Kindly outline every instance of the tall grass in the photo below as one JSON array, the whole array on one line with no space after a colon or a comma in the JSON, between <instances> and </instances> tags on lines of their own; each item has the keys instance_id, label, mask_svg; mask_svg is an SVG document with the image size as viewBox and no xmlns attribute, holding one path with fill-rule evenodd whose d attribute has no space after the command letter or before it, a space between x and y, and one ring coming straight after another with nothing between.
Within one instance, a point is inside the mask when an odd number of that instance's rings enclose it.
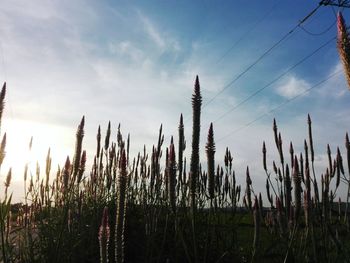
<instances>
[{"instance_id":1,"label":"tall grass","mask_svg":"<svg viewBox=\"0 0 350 263\"><path fill-rule=\"evenodd\" d=\"M339 148L333 156L327 145L327 169L321 174L316 173L314 145L311 116L307 118L308 133L303 152L296 153L292 142L287 152L275 119L272 126L272 135L276 144L271 146L262 143L262 170L266 177L266 193L257 193L254 187L255 170L252 175L247 165L244 186L238 185L231 152L227 147L223 157L223 165L215 165L222 159L216 154L213 124L211 124L207 136L206 153L207 161L206 166L200 164L201 105L202 101L199 79L197 75L192 96L193 120L189 172L186 164L184 126L183 117L181 113L178 129L178 138L171 138L170 145L165 148L162 124L159 129L158 140L151 149L145 148L134 157L129 153L130 135L124 140L119 124L116 139L113 135L110 121L103 142L100 125L97 132L95 157L89 161L83 145L85 116L77 127L75 150L72 159L68 156L64 165L53 170L49 149L43 173L38 164L36 171L29 171L27 164L24 169L24 203L11 205L10 183L12 174L10 169L4 187L4 198L0 203L1 262L210 262L348 262L350 254L350 231L348 209L350 186L350 145L348 133L345 137L345 159ZM346 69L348 60L347 41L348 36L343 18L338 14L338 47ZM0 94L0 123L3 115L6 87L5 83ZM337 195L341 184L347 186L348 195L344 203ZM5 157L6 137L4 133L0 147L0 167ZM270 160L266 157L271 150L277 154L277 160ZM87 172L87 162L92 162L92 168ZM269 204L262 204L264 195Z\"/></svg>"}]
</instances>

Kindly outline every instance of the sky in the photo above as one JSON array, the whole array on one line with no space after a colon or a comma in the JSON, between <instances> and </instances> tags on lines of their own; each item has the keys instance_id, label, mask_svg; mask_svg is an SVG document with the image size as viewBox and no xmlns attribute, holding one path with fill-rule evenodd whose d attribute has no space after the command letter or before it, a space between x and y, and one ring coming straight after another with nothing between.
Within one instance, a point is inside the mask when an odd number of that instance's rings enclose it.
<instances>
[{"instance_id":1,"label":"sky","mask_svg":"<svg viewBox=\"0 0 350 263\"><path fill-rule=\"evenodd\" d=\"M16 200L23 198L23 166L29 161L33 174L36 161L44 168L44 162L49 146L53 159L53 167L62 166L68 154L72 158L76 129L83 115L86 119L84 146L88 153L88 163L92 162L95 151L96 132L99 124L104 134L110 120L114 142L119 122L125 138L130 132L132 154L136 155L146 144L148 151L157 142L158 130L162 123L167 147L172 134L177 139L177 130L180 114L184 115L187 146L185 154L190 157L191 133L191 98L195 77L199 76L203 101L201 131L201 161L205 168L205 142L209 125L213 121L216 146L216 162L222 163L226 146L231 150L238 182L244 183L246 166L250 167L251 175L256 192L263 192L266 178L262 165L261 143L266 140L269 169L277 152L273 142L272 121L276 118L287 155L289 142L293 141L296 152L303 151L303 142L307 135L307 113L312 116L318 177L326 167L326 147L329 143L334 154L338 145L345 155L344 139L350 123L349 104L350 92L345 80L336 47L336 17L337 7L323 6L268 53L259 59L318 5L318 1L287 0L245 1L204 0L196 1L104 1L4 0L0 6L0 82L7 82L6 106L0 133L7 133L7 155L0 173L0 181L4 181L9 167L13 169L12 191ZM350 23L349 10L344 9L343 16ZM27 146L33 135L33 148L30 153Z\"/></svg>"}]
</instances>

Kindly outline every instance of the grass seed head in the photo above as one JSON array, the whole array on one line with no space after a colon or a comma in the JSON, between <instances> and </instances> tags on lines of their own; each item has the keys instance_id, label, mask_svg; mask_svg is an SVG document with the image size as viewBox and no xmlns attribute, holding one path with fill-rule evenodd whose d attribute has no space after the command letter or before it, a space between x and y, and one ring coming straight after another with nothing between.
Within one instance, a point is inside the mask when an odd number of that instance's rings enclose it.
<instances>
[{"instance_id":1,"label":"grass seed head","mask_svg":"<svg viewBox=\"0 0 350 263\"><path fill-rule=\"evenodd\" d=\"M3 136L3 138L1 142L0 149L0 166L1 166L6 155L5 149L6 147L6 132Z\"/></svg>"},{"instance_id":2,"label":"grass seed head","mask_svg":"<svg viewBox=\"0 0 350 263\"><path fill-rule=\"evenodd\" d=\"M211 122L208 134L207 142L206 147L207 158L208 172L208 189L209 197L210 199L214 198L215 184L215 156L215 146L214 139L213 126Z\"/></svg>"},{"instance_id":3,"label":"grass seed head","mask_svg":"<svg viewBox=\"0 0 350 263\"><path fill-rule=\"evenodd\" d=\"M265 141L263 141L262 154L263 152L263 167L266 172L267 172L266 156L266 148Z\"/></svg>"},{"instance_id":4,"label":"grass seed head","mask_svg":"<svg viewBox=\"0 0 350 263\"><path fill-rule=\"evenodd\" d=\"M343 17L341 12L338 12L337 17L337 47L340 58L343 65L344 70L345 74L348 84L348 88L350 88L350 44L349 33L346 27L345 21Z\"/></svg>"}]
</instances>

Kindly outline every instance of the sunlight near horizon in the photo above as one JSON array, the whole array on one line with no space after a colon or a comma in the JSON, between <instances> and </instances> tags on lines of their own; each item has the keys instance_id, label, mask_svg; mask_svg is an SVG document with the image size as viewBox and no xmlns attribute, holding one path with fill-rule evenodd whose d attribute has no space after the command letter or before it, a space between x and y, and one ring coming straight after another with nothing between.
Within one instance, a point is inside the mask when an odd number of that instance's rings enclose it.
<instances>
[{"instance_id":1,"label":"sunlight near horizon","mask_svg":"<svg viewBox=\"0 0 350 263\"><path fill-rule=\"evenodd\" d=\"M24 169L25 165L28 164L28 178L31 174L35 177L37 161L40 168L40 177L45 178L45 167L48 150L50 147L50 154L52 161L51 170L51 174L56 172L58 164L62 165L67 155L71 155L72 150L71 146L72 144L71 138L67 137L69 133L67 128L61 126L45 124L37 122L24 120L12 119L14 120L5 119L1 128L1 139L5 131L7 137L6 150L5 148L6 154L3 165L1 170L0 181L4 181L10 167L12 167L12 181L23 181ZM30 138L33 137L32 147L29 151Z\"/></svg>"}]
</instances>

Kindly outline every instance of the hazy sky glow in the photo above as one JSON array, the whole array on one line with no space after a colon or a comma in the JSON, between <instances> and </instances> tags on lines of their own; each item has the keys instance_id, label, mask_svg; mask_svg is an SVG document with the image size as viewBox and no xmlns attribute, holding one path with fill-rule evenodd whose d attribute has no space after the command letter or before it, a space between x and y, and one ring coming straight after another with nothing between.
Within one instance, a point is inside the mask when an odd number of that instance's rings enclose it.
<instances>
[{"instance_id":1,"label":"hazy sky glow","mask_svg":"<svg viewBox=\"0 0 350 263\"><path fill-rule=\"evenodd\" d=\"M115 138L117 127L120 122L124 136L131 133L131 148L133 153L140 151L145 143L149 148L156 143L159 125L163 125L167 145L171 135L176 135L180 113L184 113L187 145L186 155L190 156L191 97L195 76L199 75L204 105L318 5L318 1L291 0L235 1L47 1L4 0L0 6L0 81L7 81L8 87L2 132L8 132L7 163L0 173L2 182L10 164L14 169L12 190L19 199L23 194L23 165L28 158L35 164L33 157L26 157L30 135L34 136L35 158L42 162L49 147L53 148L53 166L63 163L67 155L72 155L76 128L82 116L86 116L86 132L83 146L88 152L88 163L92 161L95 149L95 138L98 124L104 132L110 119ZM336 35L335 14L338 8L322 7L304 24L304 30L299 28L260 62L202 110L202 150L210 122L214 122L214 132L217 143L217 160L222 161L226 145L231 149L239 183L244 181L245 166L251 166L252 181L256 188L263 190L265 178L262 167L261 154L262 141L266 141L270 165L276 152L273 142L272 121L275 116L286 148L292 139L297 151L301 151L307 134L307 112L312 116L315 146L319 173L323 172L327 142L331 144L332 153L339 145L344 155L344 138L350 123L349 105L350 95L343 74L339 74L307 93L303 93L316 84L342 68L339 61L335 40L250 100L223 117L218 118L252 94L267 84ZM303 95L270 114L246 127L245 126L285 101L299 94ZM350 26L349 10L343 10L343 16ZM206 160L203 150L202 159Z\"/></svg>"}]
</instances>

